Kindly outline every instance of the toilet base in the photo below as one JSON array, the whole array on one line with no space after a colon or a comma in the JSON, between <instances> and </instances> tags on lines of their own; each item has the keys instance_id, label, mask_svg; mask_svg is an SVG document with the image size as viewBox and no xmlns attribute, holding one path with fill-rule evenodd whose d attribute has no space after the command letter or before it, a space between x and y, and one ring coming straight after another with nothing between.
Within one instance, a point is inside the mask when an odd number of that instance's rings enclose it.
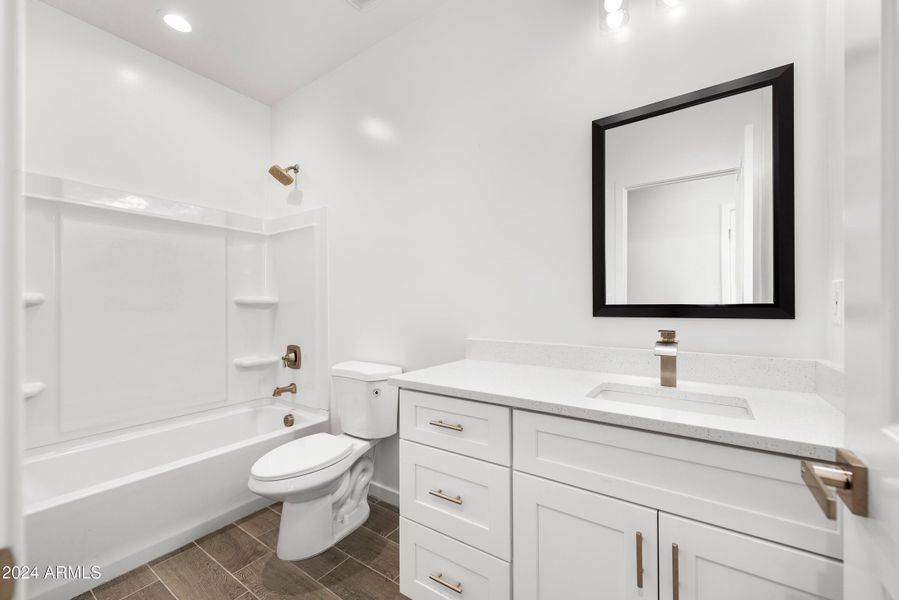
<instances>
[{"instance_id":1,"label":"toilet base","mask_svg":"<svg viewBox=\"0 0 899 600\"><path fill-rule=\"evenodd\" d=\"M317 497L295 502L288 498L283 501L277 549L277 558L290 561L305 559L323 552L351 533L367 520L370 510L367 499L373 469L372 450L357 460L347 472L334 484L329 492Z\"/></svg>"}]
</instances>

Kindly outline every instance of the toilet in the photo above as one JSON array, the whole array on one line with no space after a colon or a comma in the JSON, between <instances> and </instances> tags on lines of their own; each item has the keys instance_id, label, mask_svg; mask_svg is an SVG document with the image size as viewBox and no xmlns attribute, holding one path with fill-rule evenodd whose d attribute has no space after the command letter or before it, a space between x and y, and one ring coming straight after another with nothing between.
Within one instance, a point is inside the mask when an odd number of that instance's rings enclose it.
<instances>
[{"instance_id":1,"label":"toilet","mask_svg":"<svg viewBox=\"0 0 899 600\"><path fill-rule=\"evenodd\" d=\"M397 430L398 389L387 384L387 379L402 372L400 367L352 360L332 366L332 406L336 409L342 434L319 433L293 440L274 449L263 456L252 466L248 484L251 491L274 501L283 501L277 549L277 556L284 560L301 560L325 551L360 526L369 517L368 491L374 467L373 458L375 444L381 439L394 435Z\"/></svg>"}]
</instances>

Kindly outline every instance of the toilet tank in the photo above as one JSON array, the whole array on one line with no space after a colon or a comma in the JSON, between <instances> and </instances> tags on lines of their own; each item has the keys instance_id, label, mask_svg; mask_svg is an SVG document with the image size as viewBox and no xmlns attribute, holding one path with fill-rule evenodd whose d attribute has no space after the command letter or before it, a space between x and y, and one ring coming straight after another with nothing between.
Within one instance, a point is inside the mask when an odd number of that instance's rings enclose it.
<instances>
[{"instance_id":1,"label":"toilet tank","mask_svg":"<svg viewBox=\"0 0 899 600\"><path fill-rule=\"evenodd\" d=\"M332 367L332 390L334 403L343 432L362 439L378 439L393 436L397 431L398 388L387 384L387 378L402 373L402 369L396 366L356 361L338 363Z\"/></svg>"}]
</instances>

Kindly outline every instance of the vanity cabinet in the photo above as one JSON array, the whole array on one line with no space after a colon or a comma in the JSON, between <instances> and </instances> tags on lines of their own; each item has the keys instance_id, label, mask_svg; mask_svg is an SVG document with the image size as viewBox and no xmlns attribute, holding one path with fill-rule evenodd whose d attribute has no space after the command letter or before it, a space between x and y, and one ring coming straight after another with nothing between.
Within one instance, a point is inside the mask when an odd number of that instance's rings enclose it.
<instances>
[{"instance_id":1,"label":"vanity cabinet","mask_svg":"<svg viewBox=\"0 0 899 600\"><path fill-rule=\"evenodd\" d=\"M514 477L514 551L513 576L516 600L593 600L598 597L625 600L789 600L804 599L839 600L842 588L841 565L838 561L547 480L515 472Z\"/></svg>"},{"instance_id":2,"label":"vanity cabinet","mask_svg":"<svg viewBox=\"0 0 899 600\"><path fill-rule=\"evenodd\" d=\"M400 510L401 514L400 591L413 600L440 598L542 600L607 598L611 600L753 600L842 599L841 521L828 521L801 482L798 458L741 448L403 389L400 398Z\"/></svg>"}]
</instances>

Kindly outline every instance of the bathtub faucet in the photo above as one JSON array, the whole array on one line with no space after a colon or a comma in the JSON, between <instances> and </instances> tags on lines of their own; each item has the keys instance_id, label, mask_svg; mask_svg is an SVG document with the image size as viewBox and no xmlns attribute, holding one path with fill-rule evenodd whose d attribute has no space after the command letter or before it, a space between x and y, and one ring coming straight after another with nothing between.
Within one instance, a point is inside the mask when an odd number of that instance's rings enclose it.
<instances>
[{"instance_id":1,"label":"bathtub faucet","mask_svg":"<svg viewBox=\"0 0 899 600\"><path fill-rule=\"evenodd\" d=\"M283 393L289 392L295 394L297 393L297 388L295 382L283 387L276 387L272 395L274 397L280 397Z\"/></svg>"}]
</instances>

